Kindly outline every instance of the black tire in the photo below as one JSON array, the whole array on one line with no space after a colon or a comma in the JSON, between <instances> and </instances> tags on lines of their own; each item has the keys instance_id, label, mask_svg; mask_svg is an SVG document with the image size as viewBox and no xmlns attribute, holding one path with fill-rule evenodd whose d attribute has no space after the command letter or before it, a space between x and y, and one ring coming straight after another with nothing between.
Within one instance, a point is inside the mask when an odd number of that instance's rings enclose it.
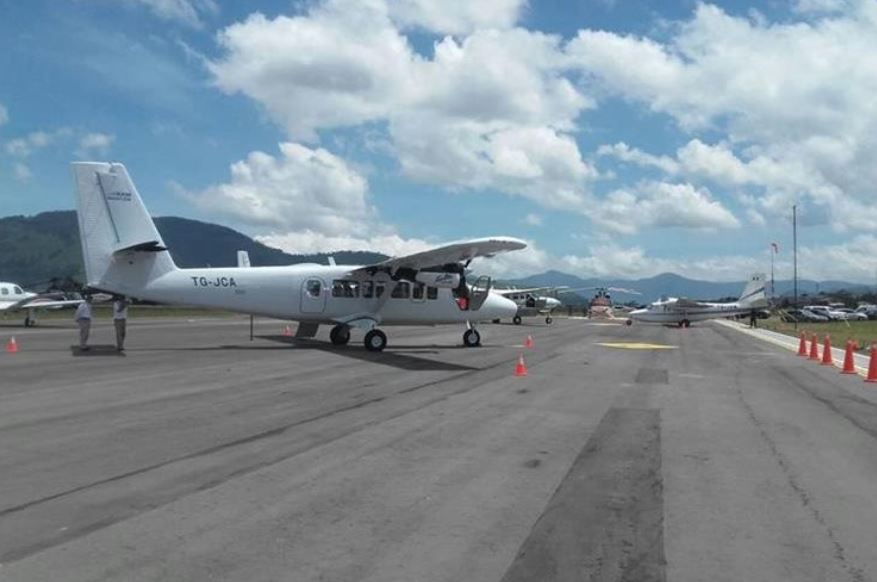
<instances>
[{"instance_id":1,"label":"black tire","mask_svg":"<svg viewBox=\"0 0 877 582\"><path fill-rule=\"evenodd\" d=\"M330 339L333 345L346 345L350 339L350 328L345 325L335 325L330 332Z\"/></svg>"},{"instance_id":2,"label":"black tire","mask_svg":"<svg viewBox=\"0 0 877 582\"><path fill-rule=\"evenodd\" d=\"M519 325L522 323L522 319L519 315L515 315L512 320L515 325Z\"/></svg>"},{"instance_id":3,"label":"black tire","mask_svg":"<svg viewBox=\"0 0 877 582\"><path fill-rule=\"evenodd\" d=\"M632 319L627 319L625 323L626 323L627 326L631 326L633 323Z\"/></svg>"},{"instance_id":4,"label":"black tire","mask_svg":"<svg viewBox=\"0 0 877 582\"><path fill-rule=\"evenodd\" d=\"M500 324L501 323L501 319L494 319L493 321L492 319L492 323L496 324Z\"/></svg>"},{"instance_id":5,"label":"black tire","mask_svg":"<svg viewBox=\"0 0 877 582\"><path fill-rule=\"evenodd\" d=\"M374 329L365 334L364 340L364 344L367 350L375 352L380 352L384 350L387 344L387 336L380 330Z\"/></svg>"},{"instance_id":6,"label":"black tire","mask_svg":"<svg viewBox=\"0 0 877 582\"><path fill-rule=\"evenodd\" d=\"M546 324L551 325L553 321L553 320L549 315L545 320Z\"/></svg>"},{"instance_id":7,"label":"black tire","mask_svg":"<svg viewBox=\"0 0 877 582\"><path fill-rule=\"evenodd\" d=\"M27 329L27 327L32 327L33 325L33 324L32 320L28 317L26 317L24 321L24 325Z\"/></svg>"},{"instance_id":8,"label":"black tire","mask_svg":"<svg viewBox=\"0 0 877 582\"><path fill-rule=\"evenodd\" d=\"M680 322L680 326L685 328L689 328L690 326L690 321L686 319L685 319Z\"/></svg>"},{"instance_id":9,"label":"black tire","mask_svg":"<svg viewBox=\"0 0 877 582\"><path fill-rule=\"evenodd\" d=\"M481 342L480 334L477 330L473 329L468 329L463 335L463 342L466 347L476 347L480 346Z\"/></svg>"}]
</instances>

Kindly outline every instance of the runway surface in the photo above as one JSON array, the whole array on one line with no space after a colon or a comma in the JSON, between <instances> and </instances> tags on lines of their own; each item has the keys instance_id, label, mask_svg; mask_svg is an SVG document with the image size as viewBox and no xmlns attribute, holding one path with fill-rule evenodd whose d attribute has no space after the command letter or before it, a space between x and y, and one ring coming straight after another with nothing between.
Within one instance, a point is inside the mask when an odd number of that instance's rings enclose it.
<instances>
[{"instance_id":1,"label":"runway surface","mask_svg":"<svg viewBox=\"0 0 877 582\"><path fill-rule=\"evenodd\" d=\"M684 330L652 326L591 325L588 321L557 319L554 325L483 325L484 348L463 349L460 328L388 328L390 347L381 355L364 351L358 333L345 349L329 346L325 328L315 342L282 337L280 322L259 321L251 343L245 318L205 320L145 320L131 322L127 353L120 357L108 347L83 355L71 348L76 333L67 322L28 331L0 323L0 341L14 334L22 351L0 355L0 579L4 582L59 580L436 581L612 580L673 581L877 581L877 388L730 329L709 323ZM111 345L111 327L103 323L93 333L93 343ZM521 352L530 373L522 379L511 375ZM627 349L607 344L658 344L672 349ZM528 333L536 341L533 349L520 348Z\"/></svg>"}]
</instances>

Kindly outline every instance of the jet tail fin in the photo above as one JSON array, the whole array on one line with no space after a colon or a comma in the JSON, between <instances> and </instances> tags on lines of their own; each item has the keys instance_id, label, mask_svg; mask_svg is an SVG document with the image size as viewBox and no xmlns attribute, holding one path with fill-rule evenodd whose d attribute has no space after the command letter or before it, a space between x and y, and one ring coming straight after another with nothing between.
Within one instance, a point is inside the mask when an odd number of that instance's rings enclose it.
<instances>
[{"instance_id":1,"label":"jet tail fin","mask_svg":"<svg viewBox=\"0 0 877 582\"><path fill-rule=\"evenodd\" d=\"M762 273L756 273L751 276L749 281L742 292L738 302L741 306L746 307L759 308L767 306L767 299L765 287L766 276Z\"/></svg>"},{"instance_id":2,"label":"jet tail fin","mask_svg":"<svg viewBox=\"0 0 877 582\"><path fill-rule=\"evenodd\" d=\"M176 268L158 231L143 203L126 169L122 164L95 162L75 162L72 166L75 187L79 229L88 286L104 290L136 296L136 291L148 285L150 281Z\"/></svg>"}]
</instances>

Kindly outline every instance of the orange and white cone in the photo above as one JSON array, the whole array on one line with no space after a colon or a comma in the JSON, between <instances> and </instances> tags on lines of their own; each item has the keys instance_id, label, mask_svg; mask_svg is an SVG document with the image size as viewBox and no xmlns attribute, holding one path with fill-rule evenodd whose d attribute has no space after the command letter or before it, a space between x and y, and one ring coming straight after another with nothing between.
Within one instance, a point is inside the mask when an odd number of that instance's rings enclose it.
<instances>
[{"instance_id":1,"label":"orange and white cone","mask_svg":"<svg viewBox=\"0 0 877 582\"><path fill-rule=\"evenodd\" d=\"M804 331L800 335L800 340L797 355L805 357L809 354L807 354L806 339L806 335Z\"/></svg>"},{"instance_id":2,"label":"orange and white cone","mask_svg":"<svg viewBox=\"0 0 877 582\"><path fill-rule=\"evenodd\" d=\"M809 355L808 359L814 361L819 361L818 346L818 339L815 333L811 337L811 343Z\"/></svg>"},{"instance_id":3,"label":"orange and white cone","mask_svg":"<svg viewBox=\"0 0 877 582\"><path fill-rule=\"evenodd\" d=\"M5 349L6 353L18 353L19 349L18 345L15 339L15 337L11 337L6 344Z\"/></svg>"},{"instance_id":4,"label":"orange and white cone","mask_svg":"<svg viewBox=\"0 0 877 582\"><path fill-rule=\"evenodd\" d=\"M831 348L830 336L828 334L825 336L824 343L823 355L821 365L826 366L833 366L834 364Z\"/></svg>"},{"instance_id":5,"label":"orange and white cone","mask_svg":"<svg viewBox=\"0 0 877 582\"><path fill-rule=\"evenodd\" d=\"M868 373L865 381L871 383L877 383L877 344L872 344L870 352L870 357Z\"/></svg>"},{"instance_id":6,"label":"orange and white cone","mask_svg":"<svg viewBox=\"0 0 877 582\"><path fill-rule=\"evenodd\" d=\"M514 376L519 377L527 376L528 372L526 366L524 362L523 354L521 354L517 362L514 373Z\"/></svg>"},{"instance_id":7,"label":"orange and white cone","mask_svg":"<svg viewBox=\"0 0 877 582\"><path fill-rule=\"evenodd\" d=\"M842 374L856 374L854 362L854 344L852 340L848 340L846 344L845 356L844 357L843 367L841 371Z\"/></svg>"},{"instance_id":8,"label":"orange and white cone","mask_svg":"<svg viewBox=\"0 0 877 582\"><path fill-rule=\"evenodd\" d=\"M282 335L285 336L291 336L291 330L289 325L287 325L283 328L282 333Z\"/></svg>"},{"instance_id":9,"label":"orange and white cone","mask_svg":"<svg viewBox=\"0 0 877 582\"><path fill-rule=\"evenodd\" d=\"M534 343L533 339L531 335L528 335L523 344L525 348L533 348L534 344Z\"/></svg>"}]
</instances>

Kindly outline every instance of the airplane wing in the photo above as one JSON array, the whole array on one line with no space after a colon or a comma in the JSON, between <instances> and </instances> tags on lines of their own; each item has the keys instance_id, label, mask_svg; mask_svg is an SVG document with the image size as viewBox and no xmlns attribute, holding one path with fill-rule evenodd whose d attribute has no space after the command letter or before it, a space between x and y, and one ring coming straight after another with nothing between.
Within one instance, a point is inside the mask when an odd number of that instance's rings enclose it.
<instances>
[{"instance_id":1,"label":"airplane wing","mask_svg":"<svg viewBox=\"0 0 877 582\"><path fill-rule=\"evenodd\" d=\"M9 305L1 309L9 311L14 311L26 309L51 308L69 306L77 306L83 302L83 300L55 300L51 298L36 296L38 297L30 297Z\"/></svg>"},{"instance_id":2,"label":"airplane wing","mask_svg":"<svg viewBox=\"0 0 877 582\"><path fill-rule=\"evenodd\" d=\"M679 298L672 303L672 307L680 309L699 308L708 307L708 305L700 302L684 298Z\"/></svg>"},{"instance_id":3,"label":"airplane wing","mask_svg":"<svg viewBox=\"0 0 877 582\"><path fill-rule=\"evenodd\" d=\"M460 263L464 267L473 259L479 257L491 257L499 253L522 249L527 246L524 241L509 237L490 237L453 243L425 251L404 256L391 258L376 264L364 266L352 271L352 274L367 273L371 274L380 271L385 271L394 276L401 271L408 272L430 269L447 270L452 273L460 270Z\"/></svg>"},{"instance_id":4,"label":"airplane wing","mask_svg":"<svg viewBox=\"0 0 877 582\"><path fill-rule=\"evenodd\" d=\"M545 291L549 292L556 291L566 291L566 287L558 287L545 286L541 287L522 288L506 289L494 289L494 292L498 293L502 295L516 293L533 293L541 291Z\"/></svg>"}]
</instances>

